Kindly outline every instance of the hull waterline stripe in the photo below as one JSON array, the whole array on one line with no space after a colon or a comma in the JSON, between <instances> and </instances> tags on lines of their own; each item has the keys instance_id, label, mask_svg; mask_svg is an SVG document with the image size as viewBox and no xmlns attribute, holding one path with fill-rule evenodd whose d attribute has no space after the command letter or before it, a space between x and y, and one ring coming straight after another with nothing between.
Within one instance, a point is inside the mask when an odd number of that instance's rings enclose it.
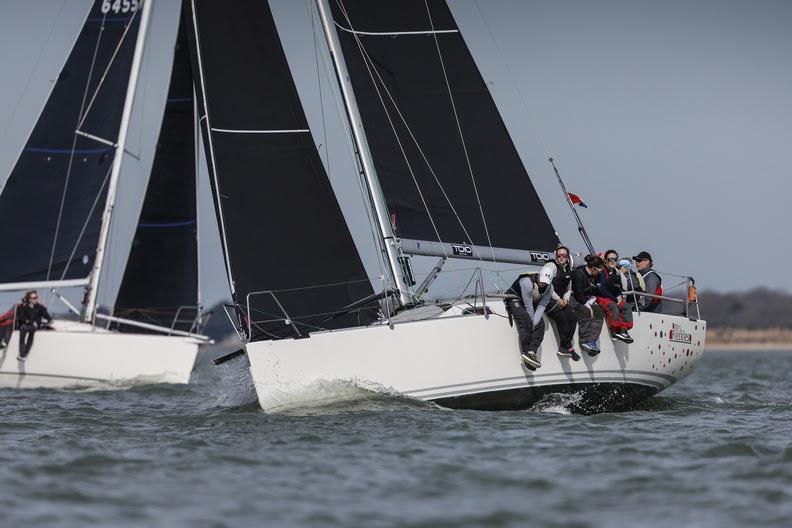
<instances>
[{"instance_id":1,"label":"hull waterline stripe","mask_svg":"<svg viewBox=\"0 0 792 528\"><path fill-rule=\"evenodd\" d=\"M516 376L490 379L468 382L415 389L404 391L400 391L406 394L411 394L417 392L433 391L443 389L450 389L467 386L490 383L517 381L526 381L527 379L544 378L554 376L564 376L569 381L579 381L576 377L587 376L583 373L577 373L556 372L552 373L534 374L529 378L525 376ZM658 377L666 381L673 383L677 381L676 377L665 374L653 372L633 370L604 370L595 372L594 375L607 374L638 375Z\"/></svg>"},{"instance_id":2,"label":"hull waterline stripe","mask_svg":"<svg viewBox=\"0 0 792 528\"><path fill-rule=\"evenodd\" d=\"M459 396L504 390L523 388L543 387L557 385L586 385L610 382L615 383L643 385L652 387L659 391L665 389L666 385L638 378L616 378L608 377L594 380L580 381L575 381L571 382L567 379L546 380L540 383L518 383L485 387L458 391L451 391L418 395L418 394L404 392L403 394L425 400L433 400L439 398Z\"/></svg>"}]
</instances>

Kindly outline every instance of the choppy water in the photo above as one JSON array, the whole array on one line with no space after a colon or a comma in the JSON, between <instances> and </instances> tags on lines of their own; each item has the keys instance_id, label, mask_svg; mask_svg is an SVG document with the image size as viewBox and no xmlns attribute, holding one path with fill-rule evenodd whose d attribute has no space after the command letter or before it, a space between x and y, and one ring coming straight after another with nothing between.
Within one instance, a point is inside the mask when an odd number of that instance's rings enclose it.
<instances>
[{"instance_id":1,"label":"choppy water","mask_svg":"<svg viewBox=\"0 0 792 528\"><path fill-rule=\"evenodd\" d=\"M208 382L196 387L153 387L114 391L0 391L0 526L84 526L90 523L117 526L631 526L792 526L792 352L709 353L693 376L636 411L588 416L569 415L561 397L540 403L531 411L494 413L446 410L422 403L343 386L322 388L336 393L335 402L319 408L291 408L288 414L268 415L259 410L240 373L227 368L220 386Z\"/></svg>"}]
</instances>

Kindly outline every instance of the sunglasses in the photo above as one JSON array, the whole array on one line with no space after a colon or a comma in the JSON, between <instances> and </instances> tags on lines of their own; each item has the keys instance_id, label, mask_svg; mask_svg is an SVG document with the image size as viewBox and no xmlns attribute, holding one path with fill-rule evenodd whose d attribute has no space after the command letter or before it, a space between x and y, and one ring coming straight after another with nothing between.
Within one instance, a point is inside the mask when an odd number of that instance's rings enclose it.
<instances>
[{"instance_id":1,"label":"sunglasses","mask_svg":"<svg viewBox=\"0 0 792 528\"><path fill-rule=\"evenodd\" d=\"M558 254L557 253L556 258L568 258L568 254Z\"/></svg>"},{"instance_id":2,"label":"sunglasses","mask_svg":"<svg viewBox=\"0 0 792 528\"><path fill-rule=\"evenodd\" d=\"M618 258L607 258L606 260L609 262L617 262L618 260Z\"/></svg>"}]
</instances>

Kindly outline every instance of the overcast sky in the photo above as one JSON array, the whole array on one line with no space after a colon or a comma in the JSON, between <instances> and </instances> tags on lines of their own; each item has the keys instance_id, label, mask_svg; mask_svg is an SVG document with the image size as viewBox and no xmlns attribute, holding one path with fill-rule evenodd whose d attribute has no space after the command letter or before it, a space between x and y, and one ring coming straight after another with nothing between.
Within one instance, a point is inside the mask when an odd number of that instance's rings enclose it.
<instances>
[{"instance_id":1,"label":"overcast sky","mask_svg":"<svg viewBox=\"0 0 792 528\"><path fill-rule=\"evenodd\" d=\"M772 272L774 264L792 260L787 210L792 187L792 68L788 67L792 44L792 3L783 1L593 1L452 0L450 6L505 119L514 141L563 241L574 247L583 247L546 158L552 153L570 190L583 197L589 208L580 212L598 249L614 248L626 255L648 249L660 270L694 275L702 289L734 290L763 285L790 290L784 273ZM3 0L0 31L0 179L7 177L88 10L91 0ZM353 233L364 257L370 249L368 228L363 219L346 136L326 63L320 63L321 82L317 84L316 59L311 21L306 0L274 0L271 4L316 141L328 168ZM176 0L157 0L158 27L147 63L147 94L168 82L167 49L173 38ZM226 295L225 280L210 217L201 219L205 300L210 304ZM133 226L145 184L124 194L128 207L120 224ZM142 123L156 121L158 98L152 94L138 119ZM122 269L126 251L115 249L116 267ZM324 127L319 109L320 93L326 106ZM376 274L373 258L365 258L369 271ZM755 273L757 257L768 263ZM423 258L417 267L424 268L432 261Z\"/></svg>"}]
</instances>

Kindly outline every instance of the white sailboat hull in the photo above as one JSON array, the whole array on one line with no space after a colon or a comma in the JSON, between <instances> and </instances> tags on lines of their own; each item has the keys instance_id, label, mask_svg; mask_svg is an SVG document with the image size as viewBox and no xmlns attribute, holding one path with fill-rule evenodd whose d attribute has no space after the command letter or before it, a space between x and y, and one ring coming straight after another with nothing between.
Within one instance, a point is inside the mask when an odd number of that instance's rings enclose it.
<instances>
[{"instance_id":1,"label":"white sailboat hull","mask_svg":"<svg viewBox=\"0 0 792 528\"><path fill-rule=\"evenodd\" d=\"M175 336L119 333L96 328L84 323L61 321L56 321L53 330L42 330L36 333L32 349L24 362L17 360L19 332L15 331L9 346L0 352L0 388L63 388L101 385L110 388L128 383L164 383L185 384L189 382L200 343L196 338Z\"/></svg>"},{"instance_id":2,"label":"white sailboat hull","mask_svg":"<svg viewBox=\"0 0 792 528\"><path fill-rule=\"evenodd\" d=\"M690 374L703 356L706 323L677 316L647 313L635 314L635 326L630 332L636 341L629 345L611 339L605 327L600 340L602 351L596 358L585 355L577 362L557 356L558 342L554 325L548 324L539 356L543 366L534 372L525 369L520 358L516 330L509 325L502 303L495 301L489 305L496 311L487 318L482 315L454 315L455 306L441 317L397 324L392 329L385 325L311 334L310 338L248 343L247 348L251 371L260 404L264 410L274 410L293 403L294 398L312 394L310 387L321 380L340 380L353 382L363 387L384 389L449 407L491 410L528 408L546 394L557 392L579 392L582 410L606 410L626 408L666 388Z\"/></svg>"}]
</instances>

